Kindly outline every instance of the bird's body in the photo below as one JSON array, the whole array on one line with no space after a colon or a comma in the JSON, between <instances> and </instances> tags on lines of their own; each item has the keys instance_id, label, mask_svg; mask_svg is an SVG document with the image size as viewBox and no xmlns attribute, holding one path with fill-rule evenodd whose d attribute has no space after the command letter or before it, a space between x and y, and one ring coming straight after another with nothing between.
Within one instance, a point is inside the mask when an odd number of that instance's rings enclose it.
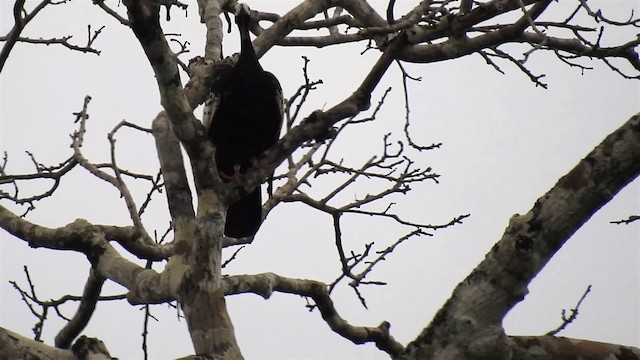
<instances>
[{"instance_id":1,"label":"bird's body","mask_svg":"<svg viewBox=\"0 0 640 360\"><path fill-rule=\"evenodd\" d=\"M221 73L217 75L212 86L213 104L211 118L205 121L210 139L216 147L216 154L215 158L218 171L224 181L231 181L237 178L256 162L262 153L278 141L282 122L282 94L279 82L272 74L263 70L258 61L250 40L248 28L250 17L247 6L242 6L236 15L236 20L241 36L241 53L235 66L221 69ZM227 213L227 221L225 227L225 235L236 238L254 235L258 229L262 218L261 190L259 185L254 191L229 206Z\"/></svg>"}]
</instances>

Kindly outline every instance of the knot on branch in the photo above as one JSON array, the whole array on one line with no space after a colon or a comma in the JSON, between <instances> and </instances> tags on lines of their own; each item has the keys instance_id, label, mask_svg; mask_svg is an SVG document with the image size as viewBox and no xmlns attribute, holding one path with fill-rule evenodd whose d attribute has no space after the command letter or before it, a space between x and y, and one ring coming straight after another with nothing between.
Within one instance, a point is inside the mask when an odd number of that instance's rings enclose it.
<instances>
[{"instance_id":1,"label":"knot on branch","mask_svg":"<svg viewBox=\"0 0 640 360\"><path fill-rule=\"evenodd\" d=\"M466 351L468 358L479 359L490 359L494 360L511 358L511 350L507 343L507 337L502 326L489 326L479 331L468 344Z\"/></svg>"},{"instance_id":2,"label":"knot on branch","mask_svg":"<svg viewBox=\"0 0 640 360\"><path fill-rule=\"evenodd\" d=\"M371 105L371 92L356 91L352 96L355 102L355 104L359 111L365 111L369 109Z\"/></svg>"},{"instance_id":3,"label":"knot on branch","mask_svg":"<svg viewBox=\"0 0 640 360\"><path fill-rule=\"evenodd\" d=\"M106 346L102 341L96 338L90 338L85 336L81 336L71 348L71 350L75 356L79 359L83 359L101 358L112 359ZM105 355L101 357L97 356L97 354Z\"/></svg>"}]
</instances>

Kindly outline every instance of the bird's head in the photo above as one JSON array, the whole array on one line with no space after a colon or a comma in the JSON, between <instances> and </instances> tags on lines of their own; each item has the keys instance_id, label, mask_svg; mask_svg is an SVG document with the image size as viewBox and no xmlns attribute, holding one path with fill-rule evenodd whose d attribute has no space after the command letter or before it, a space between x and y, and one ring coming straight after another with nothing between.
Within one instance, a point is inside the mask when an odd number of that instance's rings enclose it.
<instances>
[{"instance_id":1,"label":"bird's head","mask_svg":"<svg viewBox=\"0 0 640 360\"><path fill-rule=\"evenodd\" d=\"M237 25L241 28L247 28L247 30L249 26L250 16L251 11L247 4L242 3L238 3L235 13L235 21Z\"/></svg>"}]
</instances>

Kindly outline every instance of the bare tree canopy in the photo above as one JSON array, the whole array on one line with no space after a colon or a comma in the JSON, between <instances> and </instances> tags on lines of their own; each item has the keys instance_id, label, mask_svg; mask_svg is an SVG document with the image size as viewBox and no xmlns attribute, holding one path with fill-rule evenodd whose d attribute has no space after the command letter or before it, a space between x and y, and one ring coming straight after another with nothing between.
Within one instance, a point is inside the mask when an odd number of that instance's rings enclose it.
<instances>
[{"instance_id":1,"label":"bare tree canopy","mask_svg":"<svg viewBox=\"0 0 640 360\"><path fill-rule=\"evenodd\" d=\"M148 358L231 359L287 357L429 359L640 359L640 203L640 21L637 1L468 0L382 1L350 0L248 1L253 47L262 67L278 77L284 98L282 134L274 146L240 164L216 164L215 126L208 125L220 102L221 78L238 64L239 38L233 19L242 5L235 0L94 0L90 2L16 0L0 3L2 158L0 162L1 291L0 358L77 359L108 358ZM225 236L227 209L245 196L262 192L262 223L256 235L240 238ZM242 109L225 108L226 114L264 114L264 106Z\"/></svg>"}]
</instances>

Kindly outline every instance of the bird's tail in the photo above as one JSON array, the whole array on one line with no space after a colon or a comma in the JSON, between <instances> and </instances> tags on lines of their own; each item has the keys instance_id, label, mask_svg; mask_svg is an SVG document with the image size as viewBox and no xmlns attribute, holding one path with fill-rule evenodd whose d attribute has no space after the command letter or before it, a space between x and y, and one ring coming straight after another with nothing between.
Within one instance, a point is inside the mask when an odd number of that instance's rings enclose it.
<instances>
[{"instance_id":1,"label":"bird's tail","mask_svg":"<svg viewBox=\"0 0 640 360\"><path fill-rule=\"evenodd\" d=\"M261 223L262 213L261 188L259 185L254 191L230 205L227 211L226 221L224 234L229 237L238 238L253 236L258 230Z\"/></svg>"}]
</instances>

